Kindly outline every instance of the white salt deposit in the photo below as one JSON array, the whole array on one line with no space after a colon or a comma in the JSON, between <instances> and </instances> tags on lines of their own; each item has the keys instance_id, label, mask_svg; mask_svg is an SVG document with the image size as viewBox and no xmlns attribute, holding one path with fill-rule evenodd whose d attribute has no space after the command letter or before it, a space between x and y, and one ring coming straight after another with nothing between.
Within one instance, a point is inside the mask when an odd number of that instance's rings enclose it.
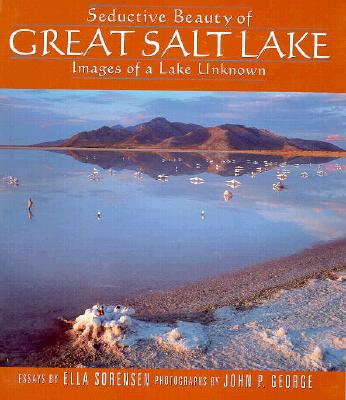
<instances>
[{"instance_id":1,"label":"white salt deposit","mask_svg":"<svg viewBox=\"0 0 346 400\"><path fill-rule=\"evenodd\" d=\"M346 340L345 313L346 286L345 280L341 279L346 273L338 273L335 280L313 280L301 288L290 290L283 290L271 299L256 307L241 311L228 307L221 308L215 312L215 320L209 327L208 333L211 339L207 355L210 368L229 368L240 369L249 368L317 370L343 370L346 359ZM239 331L234 331L235 324L239 326Z\"/></svg>"},{"instance_id":2,"label":"white salt deposit","mask_svg":"<svg viewBox=\"0 0 346 400\"><path fill-rule=\"evenodd\" d=\"M104 343L114 345L119 344L128 346L129 351L123 354L125 364L136 367L159 368L259 369L282 370L343 370L346 360L346 332L345 321L346 281L340 278L346 274L337 273L335 279L312 280L303 287L290 290L282 290L270 299L256 306L243 310L227 307L217 309L214 313L214 320L206 326L198 323L178 321L174 324L155 323L142 321L133 317L134 310L123 307L115 310L114 306L105 307L105 316L99 316L95 306L76 319L74 330L80 335L87 336L90 340L101 339Z\"/></svg>"},{"instance_id":3,"label":"white salt deposit","mask_svg":"<svg viewBox=\"0 0 346 400\"><path fill-rule=\"evenodd\" d=\"M323 359L323 353L320 347L316 346L310 355L310 359L315 362L320 363Z\"/></svg>"},{"instance_id":4,"label":"white salt deposit","mask_svg":"<svg viewBox=\"0 0 346 400\"><path fill-rule=\"evenodd\" d=\"M135 346L142 341L154 339L161 345L168 346L178 351L186 351L200 349L204 349L207 345L207 337L203 326L198 323L192 323L180 321L173 325L146 322L131 318L135 313L134 309L118 305L118 306L109 305L103 307L103 312L100 305L94 305L91 309L87 309L84 313L76 318L73 329L77 334L90 340L99 340L110 346L115 345Z\"/></svg>"},{"instance_id":5,"label":"white salt deposit","mask_svg":"<svg viewBox=\"0 0 346 400\"><path fill-rule=\"evenodd\" d=\"M275 334L277 337L285 337L286 333L284 329L282 327L278 329Z\"/></svg>"},{"instance_id":6,"label":"white salt deposit","mask_svg":"<svg viewBox=\"0 0 346 400\"><path fill-rule=\"evenodd\" d=\"M182 351L200 349L202 350L206 348L208 344L208 338L206 334L205 329L201 324L197 323L186 322L178 321L177 327L171 330L162 336L158 338L158 342L164 344L171 346L178 351Z\"/></svg>"},{"instance_id":7,"label":"white salt deposit","mask_svg":"<svg viewBox=\"0 0 346 400\"><path fill-rule=\"evenodd\" d=\"M346 281L346 273L342 272L338 272L340 273L335 274L337 278L337 280L342 282Z\"/></svg>"},{"instance_id":8,"label":"white salt deposit","mask_svg":"<svg viewBox=\"0 0 346 400\"><path fill-rule=\"evenodd\" d=\"M77 317L73 326L73 330L76 332L81 332L82 336L86 337L90 339L103 338L104 341L108 343L117 343L121 338L123 332L131 326L132 322L131 316L136 312L133 309L118 305L116 306L109 305L104 307L104 306L95 305L90 309L85 310L84 314Z\"/></svg>"}]
</instances>

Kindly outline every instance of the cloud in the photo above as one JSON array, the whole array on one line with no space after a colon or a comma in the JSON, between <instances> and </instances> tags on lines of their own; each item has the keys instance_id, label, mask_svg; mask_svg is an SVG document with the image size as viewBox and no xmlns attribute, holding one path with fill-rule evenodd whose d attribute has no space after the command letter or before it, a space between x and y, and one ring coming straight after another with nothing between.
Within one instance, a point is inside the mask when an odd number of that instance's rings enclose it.
<instances>
[{"instance_id":1,"label":"cloud","mask_svg":"<svg viewBox=\"0 0 346 400\"><path fill-rule=\"evenodd\" d=\"M198 123L207 122L208 124L235 123L265 128L291 136L307 136L312 133L322 139L332 130L340 130L345 127L346 107L346 101L336 95L305 93L300 94L294 93L245 93L235 92L225 93L218 94L210 93L197 94L191 99L157 99L150 101L146 104L146 110L152 113L154 111L161 115L169 115L173 117L192 121Z\"/></svg>"},{"instance_id":2,"label":"cloud","mask_svg":"<svg viewBox=\"0 0 346 400\"><path fill-rule=\"evenodd\" d=\"M271 221L278 222L289 222L297 225L320 240L327 240L336 239L344 237L344 225L340 218L344 210L334 203L333 211L340 215L335 214L331 215L322 214L320 209L318 207L310 208L305 208L289 207L278 209L271 208L266 211L262 210L260 213L266 218Z\"/></svg>"},{"instance_id":3,"label":"cloud","mask_svg":"<svg viewBox=\"0 0 346 400\"><path fill-rule=\"evenodd\" d=\"M344 134L331 134L327 136L326 139L328 141L336 142L337 141L346 141L346 135Z\"/></svg>"},{"instance_id":4,"label":"cloud","mask_svg":"<svg viewBox=\"0 0 346 400\"><path fill-rule=\"evenodd\" d=\"M227 123L233 123L264 128L291 137L314 138L323 140L334 132L343 132L346 126L346 96L342 94L301 93L215 92L141 91L38 90L0 90L0 142L27 143L30 136L31 142L55 139L69 136L79 130L93 129L103 125L133 125L161 115L173 121L191 122L209 126ZM26 125L25 131L19 130ZM339 140L340 144L346 140Z\"/></svg>"}]
</instances>

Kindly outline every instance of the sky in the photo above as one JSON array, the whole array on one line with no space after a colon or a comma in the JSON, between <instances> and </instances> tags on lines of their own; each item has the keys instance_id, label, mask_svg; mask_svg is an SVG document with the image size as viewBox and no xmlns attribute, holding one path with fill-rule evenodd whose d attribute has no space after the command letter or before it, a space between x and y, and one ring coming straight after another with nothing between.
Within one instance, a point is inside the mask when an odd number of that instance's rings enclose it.
<instances>
[{"instance_id":1,"label":"sky","mask_svg":"<svg viewBox=\"0 0 346 400\"><path fill-rule=\"evenodd\" d=\"M289 137L310 138L330 141L344 148L346 147L346 94L312 93L219 92L147 91L50 90L0 90L0 144L32 144L66 138L78 132L97 128L106 125L110 126L119 124L126 126L144 122L156 117L164 117L171 121L195 123L207 126L213 126L228 123L240 124L252 127L263 128Z\"/></svg>"}]
</instances>

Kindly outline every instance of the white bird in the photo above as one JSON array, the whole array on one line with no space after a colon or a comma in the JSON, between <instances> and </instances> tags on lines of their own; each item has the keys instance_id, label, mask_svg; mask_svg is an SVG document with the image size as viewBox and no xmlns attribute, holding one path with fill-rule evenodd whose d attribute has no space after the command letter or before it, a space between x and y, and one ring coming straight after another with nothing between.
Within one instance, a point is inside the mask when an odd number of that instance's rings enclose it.
<instances>
[{"instance_id":1,"label":"white bird","mask_svg":"<svg viewBox=\"0 0 346 400\"><path fill-rule=\"evenodd\" d=\"M8 176L3 178L4 183L6 183L8 185L13 186L17 186L19 185L19 181L18 178L17 178L13 176Z\"/></svg>"},{"instance_id":2,"label":"white bird","mask_svg":"<svg viewBox=\"0 0 346 400\"><path fill-rule=\"evenodd\" d=\"M190 183L195 184L202 184L206 181L202 178L197 177L194 177L190 178Z\"/></svg>"},{"instance_id":3,"label":"white bird","mask_svg":"<svg viewBox=\"0 0 346 400\"><path fill-rule=\"evenodd\" d=\"M277 178L281 181L286 180L288 176L287 175L286 173L282 172L277 174Z\"/></svg>"},{"instance_id":4,"label":"white bird","mask_svg":"<svg viewBox=\"0 0 346 400\"><path fill-rule=\"evenodd\" d=\"M238 188L241 184L240 182L234 179L233 179L229 181L226 181L226 185L234 189Z\"/></svg>"},{"instance_id":5,"label":"white bird","mask_svg":"<svg viewBox=\"0 0 346 400\"><path fill-rule=\"evenodd\" d=\"M318 169L316 173L318 177L319 176L322 177L327 176L327 172L321 169Z\"/></svg>"},{"instance_id":6,"label":"white bird","mask_svg":"<svg viewBox=\"0 0 346 400\"><path fill-rule=\"evenodd\" d=\"M164 182L168 181L168 176L163 174L159 174L161 175L158 175L156 179L159 181Z\"/></svg>"},{"instance_id":7,"label":"white bird","mask_svg":"<svg viewBox=\"0 0 346 400\"><path fill-rule=\"evenodd\" d=\"M282 182L278 182L274 184L273 185L273 190L277 192L279 192L284 189L286 188Z\"/></svg>"}]
</instances>

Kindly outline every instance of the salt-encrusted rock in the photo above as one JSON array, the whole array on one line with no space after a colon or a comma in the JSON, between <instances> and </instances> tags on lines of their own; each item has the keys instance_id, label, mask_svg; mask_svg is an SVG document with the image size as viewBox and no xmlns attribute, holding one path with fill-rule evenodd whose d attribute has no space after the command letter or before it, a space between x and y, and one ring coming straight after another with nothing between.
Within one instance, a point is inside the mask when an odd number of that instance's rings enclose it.
<instances>
[{"instance_id":1,"label":"salt-encrusted rock","mask_svg":"<svg viewBox=\"0 0 346 400\"><path fill-rule=\"evenodd\" d=\"M103 338L107 343L116 342L121 338L122 334L132 323L131 315L134 315L135 311L131 308L124 307L119 305L115 306L110 305L104 306L95 305L90 309L85 310L84 314L77 317L73 326L73 330L76 332L80 332L84 336L91 339L95 339L98 337Z\"/></svg>"},{"instance_id":2,"label":"salt-encrusted rock","mask_svg":"<svg viewBox=\"0 0 346 400\"><path fill-rule=\"evenodd\" d=\"M205 348L208 340L204 328L201 324L178 321L174 326L170 324L161 324L141 321L131 318L135 313L134 309L118 305L117 306L109 305L105 306L95 305L92 308L85 310L84 314L77 317L73 326L74 332L90 340L99 340L110 346L117 345L134 345L143 340L155 340L162 345L169 346L178 351L187 351Z\"/></svg>"}]
</instances>

